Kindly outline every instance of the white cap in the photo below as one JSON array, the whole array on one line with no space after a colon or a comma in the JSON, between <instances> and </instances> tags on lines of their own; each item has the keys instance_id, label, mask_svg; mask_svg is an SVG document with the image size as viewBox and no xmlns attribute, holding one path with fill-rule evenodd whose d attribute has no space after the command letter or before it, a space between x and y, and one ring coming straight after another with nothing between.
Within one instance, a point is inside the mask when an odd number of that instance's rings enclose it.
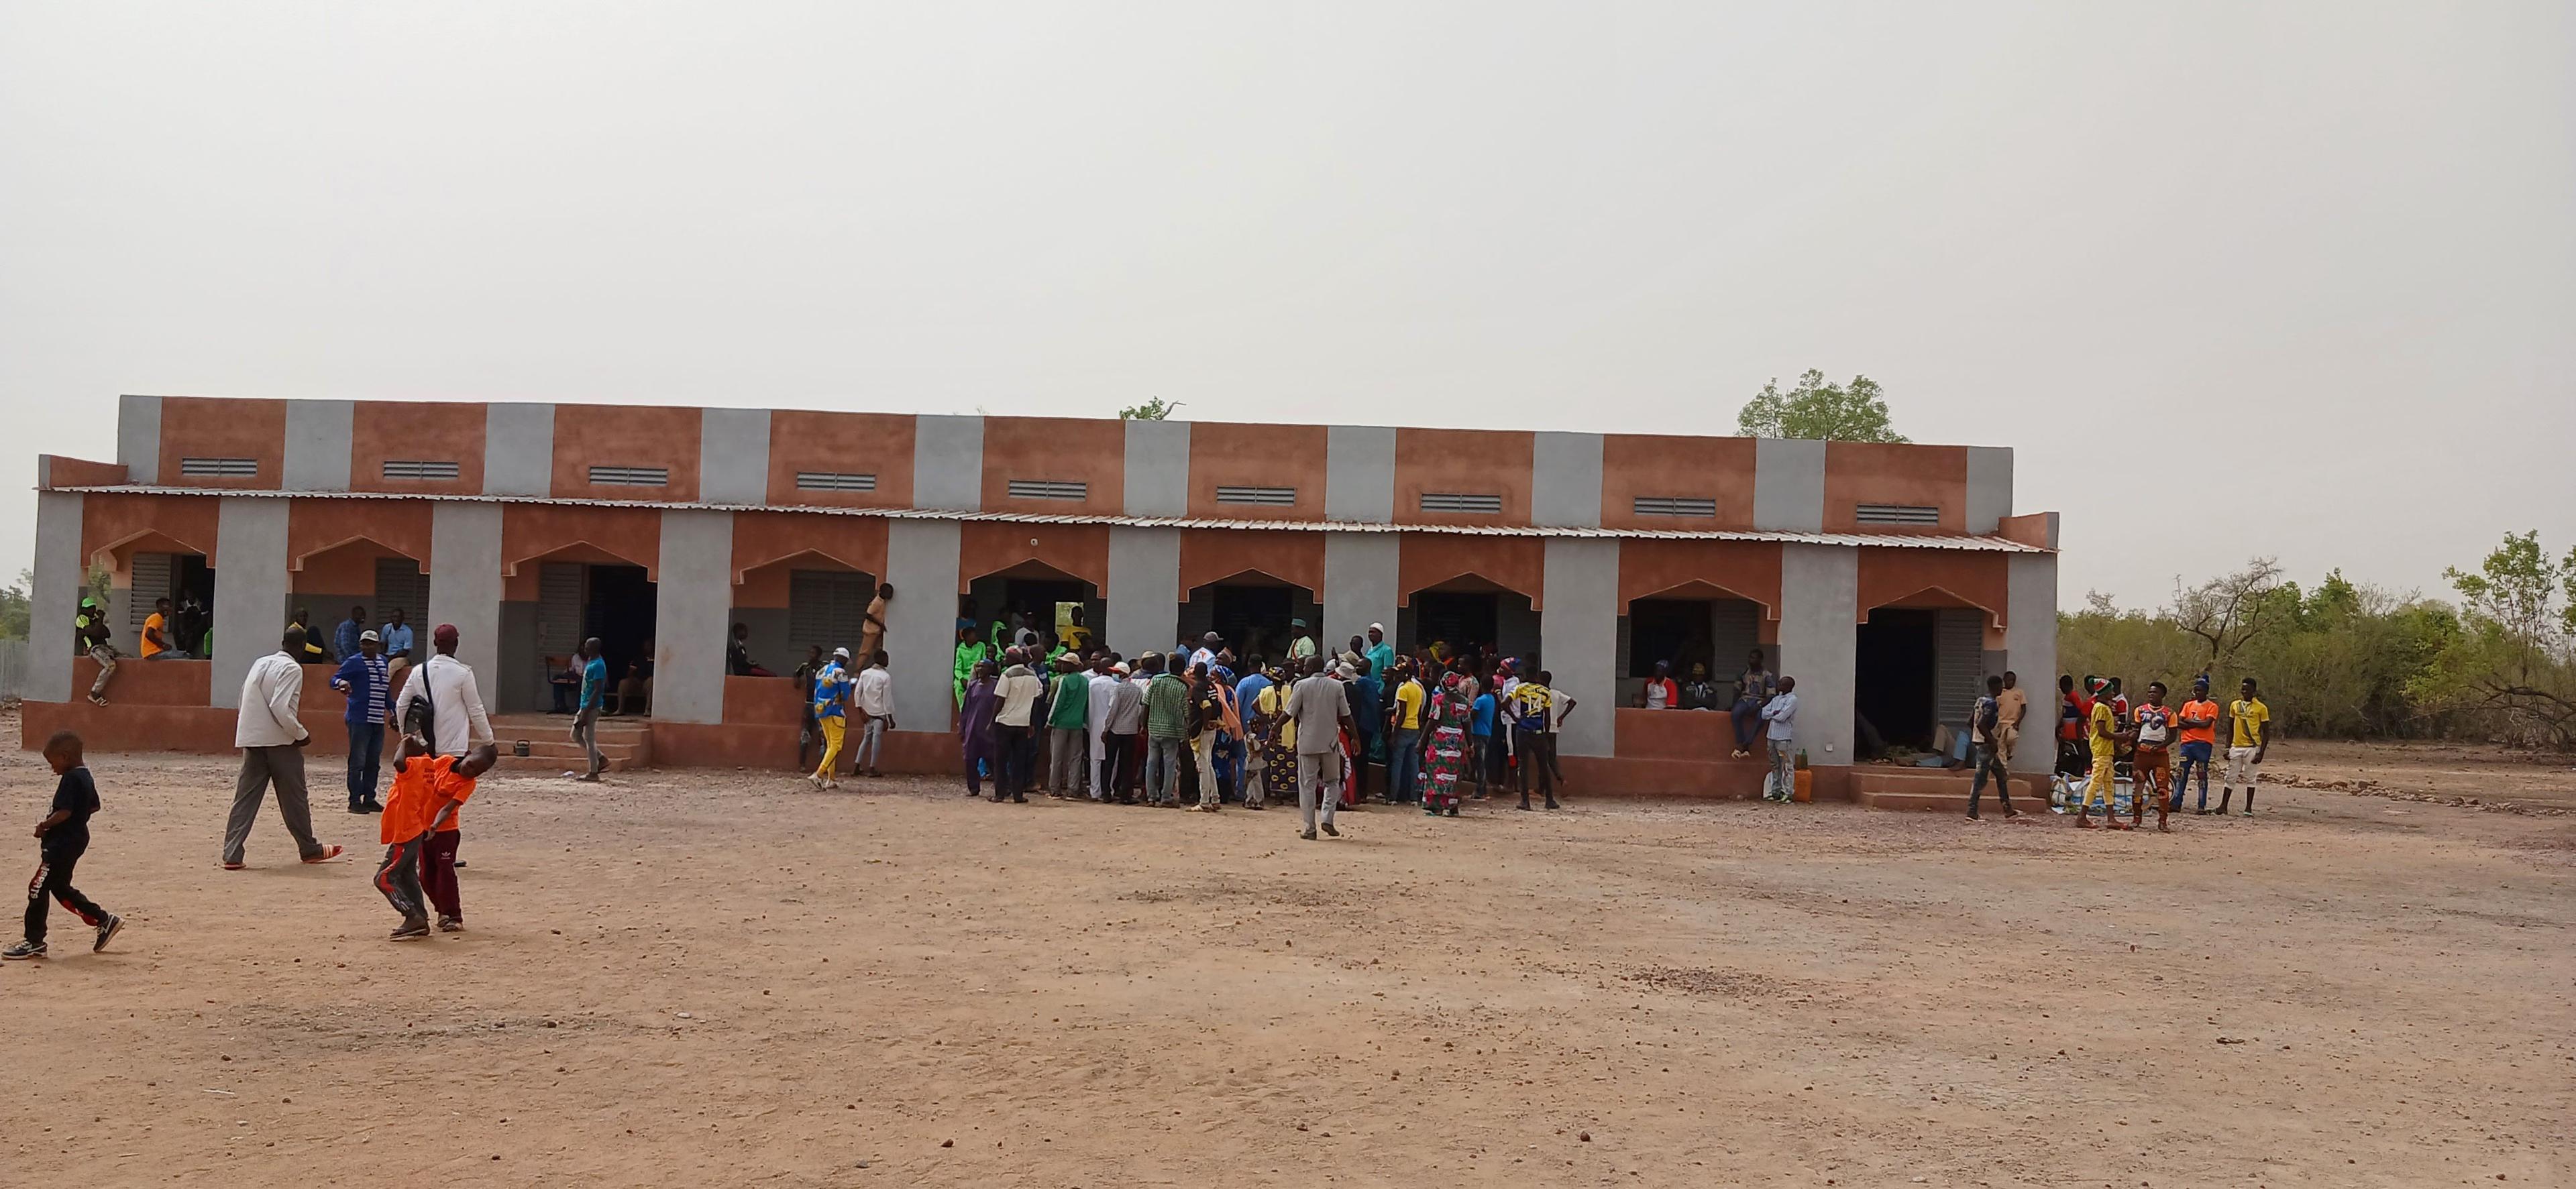
<instances>
[{"instance_id":1,"label":"white cap","mask_svg":"<svg viewBox=\"0 0 2576 1189\"><path fill-rule=\"evenodd\" d=\"M1369 630L1378 632L1382 635L1386 632L1382 623L1373 623L1369 626Z\"/></svg>"},{"instance_id":2,"label":"white cap","mask_svg":"<svg viewBox=\"0 0 2576 1189\"><path fill-rule=\"evenodd\" d=\"M839 647L834 650L833 656L837 659L851 659L851 651L846 647Z\"/></svg>"}]
</instances>

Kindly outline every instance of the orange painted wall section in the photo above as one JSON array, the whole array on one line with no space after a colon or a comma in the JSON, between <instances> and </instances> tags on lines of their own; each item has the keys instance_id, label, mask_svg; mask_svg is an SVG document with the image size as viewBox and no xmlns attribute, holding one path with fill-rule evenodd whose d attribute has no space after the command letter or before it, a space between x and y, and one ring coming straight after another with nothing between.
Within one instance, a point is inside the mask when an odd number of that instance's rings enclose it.
<instances>
[{"instance_id":1,"label":"orange painted wall section","mask_svg":"<svg viewBox=\"0 0 2576 1189\"><path fill-rule=\"evenodd\" d=\"M960 525L960 568L956 593L969 593L973 579L1017 569L1035 563L1091 583L1107 598L1117 597L1108 587L1108 525L1041 525L991 522L966 522Z\"/></svg>"},{"instance_id":2,"label":"orange painted wall section","mask_svg":"<svg viewBox=\"0 0 2576 1189\"><path fill-rule=\"evenodd\" d=\"M694 502L699 496L698 466L703 412L695 408L563 404L555 407L552 495L563 498ZM668 469L668 487L596 486L588 481L589 466L661 466Z\"/></svg>"},{"instance_id":3,"label":"orange painted wall section","mask_svg":"<svg viewBox=\"0 0 2576 1189\"><path fill-rule=\"evenodd\" d=\"M145 661L139 658L120 658L117 672L105 694L112 706L137 705L206 707L210 699L211 662L202 660ZM98 665L85 655L73 659L73 691L84 696L97 676Z\"/></svg>"},{"instance_id":4,"label":"orange painted wall section","mask_svg":"<svg viewBox=\"0 0 2576 1189\"><path fill-rule=\"evenodd\" d=\"M118 463L93 461L54 455L46 455L48 471L47 484L54 487L102 486L127 483L128 475L126 467Z\"/></svg>"},{"instance_id":5,"label":"orange painted wall section","mask_svg":"<svg viewBox=\"0 0 2576 1189\"><path fill-rule=\"evenodd\" d=\"M1218 530L1182 530L1180 547L1179 586L1185 601L1194 589L1252 569L1300 587L1320 598L1323 587L1325 550L1324 535L1318 532Z\"/></svg>"},{"instance_id":6,"label":"orange painted wall section","mask_svg":"<svg viewBox=\"0 0 2576 1189\"><path fill-rule=\"evenodd\" d=\"M725 725L801 726L804 700L795 681L778 677L728 676L724 679L723 718Z\"/></svg>"},{"instance_id":7,"label":"orange painted wall section","mask_svg":"<svg viewBox=\"0 0 2576 1189\"><path fill-rule=\"evenodd\" d=\"M1472 574L1528 597L1534 609L1543 610L1545 540L1532 537L1480 537L1459 535L1406 533L1402 535L1399 565L1399 604L1409 606L1412 594Z\"/></svg>"},{"instance_id":8,"label":"orange painted wall section","mask_svg":"<svg viewBox=\"0 0 2576 1189\"><path fill-rule=\"evenodd\" d=\"M2000 518L1997 535L2014 542L2038 548L2051 549L2056 547L2049 539L2049 519L2054 514L2042 512Z\"/></svg>"},{"instance_id":9,"label":"orange painted wall section","mask_svg":"<svg viewBox=\"0 0 2576 1189\"><path fill-rule=\"evenodd\" d=\"M1326 454L1330 430L1323 426L1198 422L1191 425L1188 513L1192 517L1246 520L1322 520L1325 516ZM1217 489L1222 486L1293 487L1297 502L1286 506L1227 504L1217 502Z\"/></svg>"},{"instance_id":10,"label":"orange painted wall section","mask_svg":"<svg viewBox=\"0 0 2576 1189\"><path fill-rule=\"evenodd\" d=\"M1967 452L1965 447L1878 443L1828 442L1824 526L1826 531L1949 533L1966 532ZM1856 519L1856 507L1861 503L1936 506L1942 510L1938 526L1861 525Z\"/></svg>"},{"instance_id":11,"label":"orange painted wall section","mask_svg":"<svg viewBox=\"0 0 2576 1189\"><path fill-rule=\"evenodd\" d=\"M850 413L777 410L771 413L768 502L777 505L799 504L847 507L908 507L912 506L916 419L910 414ZM810 491L796 488L797 473L873 474L877 479L874 491Z\"/></svg>"},{"instance_id":12,"label":"orange painted wall section","mask_svg":"<svg viewBox=\"0 0 2576 1189\"><path fill-rule=\"evenodd\" d=\"M310 571L313 557L358 542L371 542L380 548L371 552L392 552L426 563L430 559L433 509L430 503L371 500L316 500L290 499L288 522L288 551L290 571ZM365 586L353 589L373 589L372 575ZM338 590L352 588L316 588Z\"/></svg>"},{"instance_id":13,"label":"orange painted wall section","mask_svg":"<svg viewBox=\"0 0 2576 1189\"><path fill-rule=\"evenodd\" d=\"M1632 600L1656 597L1695 584L1761 604L1765 624L1778 620L1781 604L1781 546L1775 542L1634 539L1620 542L1619 610L1625 614ZM1684 589L1669 597L1716 597L1710 590Z\"/></svg>"},{"instance_id":14,"label":"orange painted wall section","mask_svg":"<svg viewBox=\"0 0 2576 1189\"><path fill-rule=\"evenodd\" d=\"M983 422L982 507L987 511L1109 515L1124 515L1125 423L1116 420L1013 417L986 417ZM1087 485L1084 500L1025 499L1008 496L1008 483L1013 480L1080 481Z\"/></svg>"},{"instance_id":15,"label":"orange painted wall section","mask_svg":"<svg viewBox=\"0 0 2576 1189\"><path fill-rule=\"evenodd\" d=\"M1936 607L1974 606L1989 613L1989 629L2005 627L2009 604L2009 555L2001 553L1962 553L1937 550L1863 547L1859 552L1857 571L1857 620L1865 622L1870 609L1885 606Z\"/></svg>"},{"instance_id":16,"label":"orange painted wall section","mask_svg":"<svg viewBox=\"0 0 2576 1189\"><path fill-rule=\"evenodd\" d=\"M1678 529L1749 528L1753 525L1755 485L1755 445L1753 439L1612 434L1604 436L1601 523L1606 528ZM1713 519L1636 515L1635 500L1639 497L1699 497L1713 500L1717 510Z\"/></svg>"},{"instance_id":17,"label":"orange painted wall section","mask_svg":"<svg viewBox=\"0 0 2576 1189\"><path fill-rule=\"evenodd\" d=\"M285 401L223 398L164 397L161 402L159 483L163 486L276 490L281 486L286 407ZM258 461L258 474L248 477L182 476L181 463L184 457L248 457Z\"/></svg>"},{"instance_id":18,"label":"orange painted wall section","mask_svg":"<svg viewBox=\"0 0 2576 1189\"><path fill-rule=\"evenodd\" d=\"M216 499L198 497L110 494L87 495L83 500L82 531L82 557L91 565L106 564L122 583L133 552L138 550L198 553L206 555L212 565L219 545L219 503ZM101 551L112 551L110 558L101 559Z\"/></svg>"},{"instance_id":19,"label":"orange painted wall section","mask_svg":"<svg viewBox=\"0 0 2576 1189\"><path fill-rule=\"evenodd\" d=\"M1399 428L1396 432L1394 471L1394 520L1399 523L1430 524L1529 525L1535 435L1529 432ZM1423 512L1419 498L1426 493L1499 495L1503 506L1500 515Z\"/></svg>"},{"instance_id":20,"label":"orange painted wall section","mask_svg":"<svg viewBox=\"0 0 2576 1189\"><path fill-rule=\"evenodd\" d=\"M352 422L351 490L445 494L478 494L482 492L488 409L484 403L398 402L356 402ZM382 465L389 460L456 462L459 476L452 480L385 479Z\"/></svg>"},{"instance_id":21,"label":"orange painted wall section","mask_svg":"<svg viewBox=\"0 0 2576 1189\"><path fill-rule=\"evenodd\" d=\"M881 577L885 574L889 523L881 518L810 513L744 513L734 514L732 566L737 583L751 570L806 553L817 553L848 568ZM819 562L790 568L828 569L834 567Z\"/></svg>"},{"instance_id":22,"label":"orange painted wall section","mask_svg":"<svg viewBox=\"0 0 2576 1189\"><path fill-rule=\"evenodd\" d=\"M644 566L649 577L657 575L661 512L657 510L525 504L503 505L502 552L505 576L533 575L534 567L524 563L585 544L596 552L565 559Z\"/></svg>"}]
</instances>

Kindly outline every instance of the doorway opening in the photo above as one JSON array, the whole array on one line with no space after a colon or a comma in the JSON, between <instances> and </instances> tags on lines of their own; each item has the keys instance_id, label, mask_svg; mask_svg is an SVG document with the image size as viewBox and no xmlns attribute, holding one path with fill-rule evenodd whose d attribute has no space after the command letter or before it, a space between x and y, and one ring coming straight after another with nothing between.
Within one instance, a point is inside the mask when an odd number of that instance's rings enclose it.
<instances>
[{"instance_id":1,"label":"doorway opening","mask_svg":"<svg viewBox=\"0 0 2576 1189\"><path fill-rule=\"evenodd\" d=\"M1527 596L1472 576L1413 593L1399 613L1395 641L1400 653L1410 654L1421 648L1444 645L1452 655L1471 650L1520 659L1529 673L1541 667L1539 617Z\"/></svg>"},{"instance_id":2,"label":"doorway opening","mask_svg":"<svg viewBox=\"0 0 2576 1189\"><path fill-rule=\"evenodd\" d=\"M1861 758L1874 758L1892 744L1928 751L1933 747L1936 722L1936 612L1930 609L1881 607L1871 611L1868 620L1857 627L1853 705L1862 725L1857 733Z\"/></svg>"},{"instance_id":3,"label":"doorway opening","mask_svg":"<svg viewBox=\"0 0 2576 1189\"><path fill-rule=\"evenodd\" d=\"M975 579L961 602L961 614L996 651L1013 644L1014 615L1024 630L1034 635L1040 647L1052 649L1057 642L1067 639L1097 641L1106 608L1092 584L1037 562L1027 562L1001 572Z\"/></svg>"},{"instance_id":4,"label":"doorway opening","mask_svg":"<svg viewBox=\"0 0 2576 1189\"><path fill-rule=\"evenodd\" d=\"M1294 637L1293 621L1303 619L1311 631L1321 618L1321 607L1306 588L1266 579L1256 573L1191 588L1178 613L1181 639L1195 643L1207 632L1214 630L1246 665L1255 656L1274 661L1284 657Z\"/></svg>"}]
</instances>

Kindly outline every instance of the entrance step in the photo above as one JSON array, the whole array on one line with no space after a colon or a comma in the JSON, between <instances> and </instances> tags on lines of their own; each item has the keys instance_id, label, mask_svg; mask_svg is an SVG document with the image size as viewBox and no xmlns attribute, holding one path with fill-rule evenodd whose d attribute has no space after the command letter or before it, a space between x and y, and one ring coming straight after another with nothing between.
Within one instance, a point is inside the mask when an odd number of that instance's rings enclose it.
<instances>
[{"instance_id":1,"label":"entrance step","mask_svg":"<svg viewBox=\"0 0 2576 1189\"><path fill-rule=\"evenodd\" d=\"M1965 814L1969 804L1973 778L1970 773L1935 770L1912 770L1884 767L1864 766L1854 769L1852 780L1855 800L1864 807L1885 810ZM2045 809L2044 783L2025 776L2015 776L2009 779L2016 810ZM1982 813L2001 813L1993 788L1988 789Z\"/></svg>"},{"instance_id":2,"label":"entrance step","mask_svg":"<svg viewBox=\"0 0 2576 1189\"><path fill-rule=\"evenodd\" d=\"M515 714L494 718L492 725L501 756L499 768L512 771L560 771L582 768L586 763L586 751L571 739L571 716ZM628 771L651 766L651 720L640 717L603 717L597 721L597 743L608 771ZM527 755L516 754L521 743L526 745Z\"/></svg>"}]
</instances>

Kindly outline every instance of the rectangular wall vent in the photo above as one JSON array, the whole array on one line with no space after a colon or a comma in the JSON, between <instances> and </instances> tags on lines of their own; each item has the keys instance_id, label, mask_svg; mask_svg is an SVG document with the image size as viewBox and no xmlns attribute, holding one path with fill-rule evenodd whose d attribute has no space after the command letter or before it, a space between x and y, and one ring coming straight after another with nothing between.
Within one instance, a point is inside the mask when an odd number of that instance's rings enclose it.
<instances>
[{"instance_id":1,"label":"rectangular wall vent","mask_svg":"<svg viewBox=\"0 0 2576 1189\"><path fill-rule=\"evenodd\" d=\"M256 477L258 470L257 460L251 458L206 457L182 457L180 471L183 476L204 477Z\"/></svg>"},{"instance_id":2,"label":"rectangular wall vent","mask_svg":"<svg viewBox=\"0 0 2576 1189\"><path fill-rule=\"evenodd\" d=\"M1860 524L1937 526L1940 521L1940 508L1935 506L1886 505L1882 504L1859 504L1854 518Z\"/></svg>"},{"instance_id":3,"label":"rectangular wall vent","mask_svg":"<svg viewBox=\"0 0 2576 1189\"><path fill-rule=\"evenodd\" d=\"M389 480L454 480L460 476L459 463L452 461L415 460L389 460L382 461L382 477Z\"/></svg>"},{"instance_id":4,"label":"rectangular wall vent","mask_svg":"<svg viewBox=\"0 0 2576 1189\"><path fill-rule=\"evenodd\" d=\"M1716 515L1715 500L1710 498L1640 496L1633 499L1633 514L1641 516L1712 517Z\"/></svg>"},{"instance_id":5,"label":"rectangular wall vent","mask_svg":"<svg viewBox=\"0 0 2576 1189\"><path fill-rule=\"evenodd\" d=\"M661 467L593 466L588 467L588 482L593 485L638 486L668 486L668 469Z\"/></svg>"},{"instance_id":6,"label":"rectangular wall vent","mask_svg":"<svg viewBox=\"0 0 2576 1189\"><path fill-rule=\"evenodd\" d=\"M795 485L802 490L872 492L876 489L876 474L870 473L797 472Z\"/></svg>"},{"instance_id":7,"label":"rectangular wall vent","mask_svg":"<svg viewBox=\"0 0 2576 1189\"><path fill-rule=\"evenodd\" d=\"M1291 487L1233 486L1219 486L1216 490L1217 503L1226 504L1280 506L1293 506L1296 501L1296 489Z\"/></svg>"},{"instance_id":8,"label":"rectangular wall vent","mask_svg":"<svg viewBox=\"0 0 2576 1189\"><path fill-rule=\"evenodd\" d=\"M1007 486L1008 495L1014 498L1079 501L1087 498L1087 483L1079 481L1030 480L1010 480Z\"/></svg>"},{"instance_id":9,"label":"rectangular wall vent","mask_svg":"<svg viewBox=\"0 0 2576 1189\"><path fill-rule=\"evenodd\" d=\"M1486 514L1499 514L1502 510L1502 498L1497 494L1425 493L1420 496L1420 510L1426 512Z\"/></svg>"}]
</instances>

